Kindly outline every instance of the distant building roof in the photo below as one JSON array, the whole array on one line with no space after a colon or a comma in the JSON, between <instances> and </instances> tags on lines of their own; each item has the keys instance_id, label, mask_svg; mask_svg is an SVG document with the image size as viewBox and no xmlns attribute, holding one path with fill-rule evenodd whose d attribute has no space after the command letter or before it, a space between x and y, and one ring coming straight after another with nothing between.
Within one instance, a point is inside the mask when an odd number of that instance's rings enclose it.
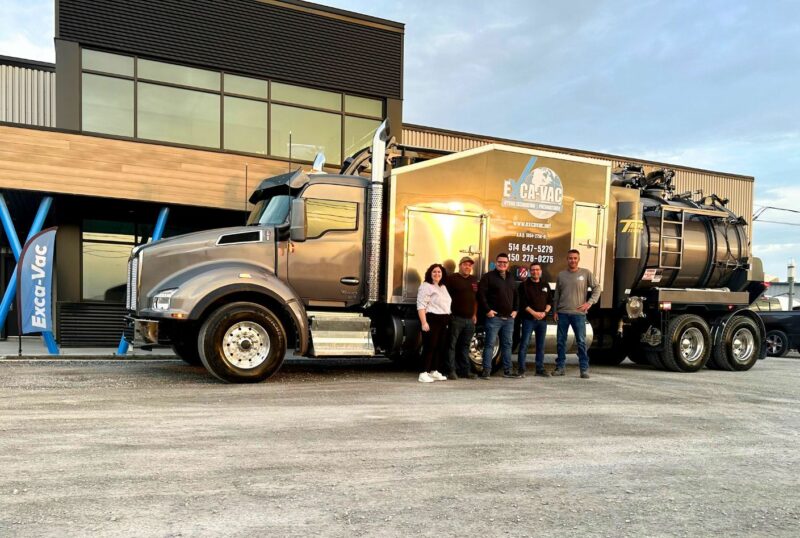
<instances>
[{"instance_id":1,"label":"distant building roof","mask_svg":"<svg viewBox=\"0 0 800 538\"><path fill-rule=\"evenodd\" d=\"M55 72L55 64L51 63L25 59L0 55L0 65L4 65L23 68L40 70L52 72Z\"/></svg>"}]
</instances>

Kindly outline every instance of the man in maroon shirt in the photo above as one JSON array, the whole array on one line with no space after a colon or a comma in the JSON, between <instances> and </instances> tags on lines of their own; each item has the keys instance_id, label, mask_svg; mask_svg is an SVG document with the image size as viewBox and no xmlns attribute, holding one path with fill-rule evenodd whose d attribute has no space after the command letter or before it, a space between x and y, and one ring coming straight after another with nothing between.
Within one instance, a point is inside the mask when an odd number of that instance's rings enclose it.
<instances>
[{"instance_id":1,"label":"man in maroon shirt","mask_svg":"<svg viewBox=\"0 0 800 538\"><path fill-rule=\"evenodd\" d=\"M465 256L459 261L459 271L447 276L446 286L452 300L449 342L447 379L456 379L463 377L476 380L477 375L471 372L471 365L468 357L470 341L474 335L477 311L477 300L476 296L478 285L476 277L472 275L474 262L471 257Z\"/></svg>"}]
</instances>

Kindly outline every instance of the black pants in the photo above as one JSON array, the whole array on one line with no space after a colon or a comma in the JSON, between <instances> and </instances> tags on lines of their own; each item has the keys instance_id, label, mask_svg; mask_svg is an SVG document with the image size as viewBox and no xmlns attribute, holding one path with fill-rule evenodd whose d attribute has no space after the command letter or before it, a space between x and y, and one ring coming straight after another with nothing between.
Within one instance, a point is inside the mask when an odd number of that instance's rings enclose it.
<instances>
[{"instance_id":1,"label":"black pants","mask_svg":"<svg viewBox=\"0 0 800 538\"><path fill-rule=\"evenodd\" d=\"M455 371L459 376L467 376L471 371L471 365L468 357L469 351L470 343L475 331L475 326L471 318L464 318L453 315L450 321L448 359L448 363L444 373L448 374Z\"/></svg>"},{"instance_id":2,"label":"black pants","mask_svg":"<svg viewBox=\"0 0 800 538\"><path fill-rule=\"evenodd\" d=\"M447 329L450 316L448 315L426 313L426 319L429 326L429 331L422 333L423 346L422 359L422 371L427 372L434 370L442 370L446 362Z\"/></svg>"}]
</instances>

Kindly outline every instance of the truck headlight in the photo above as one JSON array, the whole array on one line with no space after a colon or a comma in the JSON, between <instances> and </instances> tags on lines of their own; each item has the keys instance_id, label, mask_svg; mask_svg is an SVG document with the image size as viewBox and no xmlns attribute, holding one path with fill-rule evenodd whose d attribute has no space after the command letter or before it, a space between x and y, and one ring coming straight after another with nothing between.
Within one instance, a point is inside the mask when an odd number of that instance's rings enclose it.
<instances>
[{"instance_id":1,"label":"truck headlight","mask_svg":"<svg viewBox=\"0 0 800 538\"><path fill-rule=\"evenodd\" d=\"M161 291L154 296L152 300L152 308L155 310L160 310L165 311L170 309L170 305L171 297L179 290L176 288Z\"/></svg>"}]
</instances>

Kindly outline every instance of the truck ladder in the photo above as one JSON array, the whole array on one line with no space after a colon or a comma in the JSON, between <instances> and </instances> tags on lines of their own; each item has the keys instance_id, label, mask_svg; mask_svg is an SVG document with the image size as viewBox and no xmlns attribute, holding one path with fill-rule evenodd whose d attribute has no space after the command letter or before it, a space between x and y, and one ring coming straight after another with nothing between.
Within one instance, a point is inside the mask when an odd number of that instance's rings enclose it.
<instances>
[{"instance_id":1,"label":"truck ladder","mask_svg":"<svg viewBox=\"0 0 800 538\"><path fill-rule=\"evenodd\" d=\"M685 211L681 208L672 206L667 212L662 206L661 217L659 251L659 268L664 269L681 269L684 246L684 235ZM674 226L677 230L676 235L665 235L665 224ZM669 250L665 242L669 240L675 240L678 246L676 250ZM675 255L677 262L673 265L669 265L665 263L665 258L671 255ZM680 220L667 219L668 212L680 215Z\"/></svg>"}]
</instances>

